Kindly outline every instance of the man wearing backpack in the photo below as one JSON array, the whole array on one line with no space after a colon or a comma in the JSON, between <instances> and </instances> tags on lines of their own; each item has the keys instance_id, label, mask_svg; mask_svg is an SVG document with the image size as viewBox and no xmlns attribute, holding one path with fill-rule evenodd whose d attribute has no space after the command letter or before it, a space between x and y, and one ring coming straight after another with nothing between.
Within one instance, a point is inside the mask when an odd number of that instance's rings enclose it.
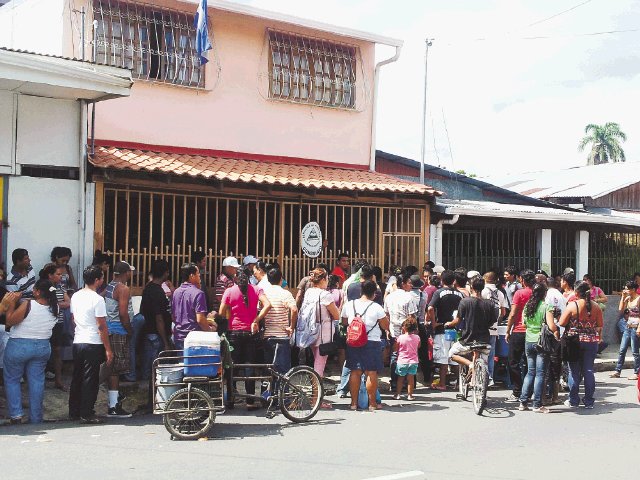
<instances>
[{"instance_id":1,"label":"man wearing backpack","mask_svg":"<svg viewBox=\"0 0 640 480\"><path fill-rule=\"evenodd\" d=\"M503 318L505 314L507 306L506 300L504 294L496 287L497 278L497 274L491 271L484 274L485 287L482 291L481 296L482 298L491 300L494 306L496 317L495 321L490 328L490 339L491 349L488 361L488 368L490 379L489 386L493 385L494 379L495 350L498 333L497 329L499 319Z\"/></svg>"}]
</instances>

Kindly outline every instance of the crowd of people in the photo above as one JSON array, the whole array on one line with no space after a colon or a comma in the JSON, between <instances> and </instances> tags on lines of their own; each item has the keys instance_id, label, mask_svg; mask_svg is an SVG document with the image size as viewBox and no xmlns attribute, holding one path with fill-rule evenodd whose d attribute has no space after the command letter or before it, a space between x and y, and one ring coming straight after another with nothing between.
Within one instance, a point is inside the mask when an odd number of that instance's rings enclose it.
<instances>
[{"instance_id":1,"label":"crowd of people","mask_svg":"<svg viewBox=\"0 0 640 480\"><path fill-rule=\"evenodd\" d=\"M594 359L603 345L603 312L608 299L589 274L577 283L574 271L568 267L561 276L548 276L544 271L518 270L512 266L482 273L460 267L452 270L427 262L423 267L390 265L386 276L380 268L359 260L352 265L347 254L340 254L334 267L320 263L298 284L294 298L279 265L246 255L241 265L235 257L225 257L211 290L206 289L205 253L197 252L179 271L181 283L176 288L170 281L170 265L164 260L154 260L142 296L139 314L135 316L129 284L135 267L97 251L93 264L82 272L83 288L79 289L69 264L71 250L58 246L51 252L51 262L43 267L36 278L27 250L17 248L12 255L13 265L4 282L6 292L0 303L0 315L6 325L0 343L8 415L12 423L41 422L45 377L51 375L56 388L67 389L62 380L61 347L72 344L73 371L69 394L69 418L86 423L103 423L104 417L96 414L95 405L100 384L104 381L108 392L108 417L125 418L132 415L124 409L120 380L150 380L152 362L162 350L183 349L186 337L192 331L219 332L228 341L234 363L267 363L283 374L296 364L309 364L323 378L329 358L335 358L342 369L337 395L350 399L350 409L359 410L358 393L365 387L369 411L381 410L378 375L388 361L392 398L414 400L417 373L421 371L424 383L441 392L451 387L458 364L469 365L469 345L485 344L491 386L496 375L496 348L499 341L508 344L507 373L512 392L506 400L518 403L518 409L547 414L550 405L558 403L564 375L569 391L565 406L593 408L595 400ZM639 274L624 288L619 305L621 341L620 359L611 377L620 377L628 347L632 349L635 365L631 380L637 380L640 363L640 299ZM23 413L20 382L25 378L29 391L29 415ZM349 339L360 326L366 338L360 345ZM300 342L310 324L318 326L306 343ZM257 391L253 381L246 381L245 390L250 395ZM261 407L248 398L245 406L250 410ZM584 396L579 397L579 385L584 384ZM322 408L332 408L332 403L323 401Z\"/></svg>"}]
</instances>

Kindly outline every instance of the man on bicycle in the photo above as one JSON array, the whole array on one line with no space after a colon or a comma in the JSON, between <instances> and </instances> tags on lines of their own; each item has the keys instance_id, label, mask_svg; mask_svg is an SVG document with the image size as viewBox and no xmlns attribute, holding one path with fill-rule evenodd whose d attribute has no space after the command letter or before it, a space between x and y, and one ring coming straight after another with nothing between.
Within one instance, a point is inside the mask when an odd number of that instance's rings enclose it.
<instances>
[{"instance_id":1,"label":"man on bicycle","mask_svg":"<svg viewBox=\"0 0 640 480\"><path fill-rule=\"evenodd\" d=\"M473 344L490 344L490 329L496 318L495 306L491 300L483 299L481 295L486 283L482 277L474 277L471 282L471 296L461 300L455 317L452 321L445 323L445 328L451 328L461 325L459 341L453 344L449 352L449 358L459 364L472 368L472 361L466 356L472 351L469 347ZM488 354L490 349L486 349L483 354Z\"/></svg>"}]
</instances>

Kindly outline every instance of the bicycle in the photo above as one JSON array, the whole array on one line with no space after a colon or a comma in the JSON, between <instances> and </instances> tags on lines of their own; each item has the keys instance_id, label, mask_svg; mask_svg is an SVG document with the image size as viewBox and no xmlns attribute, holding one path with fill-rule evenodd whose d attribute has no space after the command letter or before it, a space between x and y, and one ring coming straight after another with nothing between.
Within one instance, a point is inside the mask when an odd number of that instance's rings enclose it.
<instances>
[{"instance_id":1,"label":"bicycle","mask_svg":"<svg viewBox=\"0 0 640 480\"><path fill-rule=\"evenodd\" d=\"M468 366L461 364L459 368L459 373L458 386L459 392L456 397L463 400L467 399L470 387L472 389L472 398L474 410L477 415L481 415L485 408L487 401L486 397L489 379L488 368L485 360L481 355L490 351L491 346L487 344L473 343L466 346L472 355L472 371L470 374Z\"/></svg>"},{"instance_id":2,"label":"bicycle","mask_svg":"<svg viewBox=\"0 0 640 480\"><path fill-rule=\"evenodd\" d=\"M212 357L204 355L185 356L181 350L162 351L153 364L153 394L154 404L153 413L163 415L164 424L172 439L191 440L206 436L215 423L216 413L225 413L225 401L232 404L236 396L257 400L267 405L267 418L274 418L276 414L273 408L276 404L284 416L291 421L298 423L308 421L316 415L320 408L324 393L324 388L320 376L308 366L297 366L282 374L276 371L273 364L233 364L225 371L221 361L211 361ZM163 376L162 372L179 371L185 366L185 359L189 359L190 367L215 367L218 373L215 377L201 376L186 376L179 379L157 382ZM236 380L261 381L266 388L264 395L242 394L226 387L226 376L230 377L230 385ZM267 375L257 376L234 376L234 369L261 368L266 370Z\"/></svg>"}]
</instances>

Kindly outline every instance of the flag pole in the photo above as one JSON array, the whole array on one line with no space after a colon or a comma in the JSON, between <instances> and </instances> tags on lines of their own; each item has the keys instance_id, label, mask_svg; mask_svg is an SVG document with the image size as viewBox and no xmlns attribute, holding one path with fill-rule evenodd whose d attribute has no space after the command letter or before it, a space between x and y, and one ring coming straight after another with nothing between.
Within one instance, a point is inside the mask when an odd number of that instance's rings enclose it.
<instances>
[{"instance_id":1,"label":"flag pole","mask_svg":"<svg viewBox=\"0 0 640 480\"><path fill-rule=\"evenodd\" d=\"M425 180L424 175L424 170L426 151L426 125L427 103L427 85L428 79L427 75L428 71L428 56L429 48L432 44L433 39L426 38L425 43L425 62L424 75L423 98L422 125L422 141L421 150L420 173L420 183L424 184Z\"/></svg>"}]
</instances>

